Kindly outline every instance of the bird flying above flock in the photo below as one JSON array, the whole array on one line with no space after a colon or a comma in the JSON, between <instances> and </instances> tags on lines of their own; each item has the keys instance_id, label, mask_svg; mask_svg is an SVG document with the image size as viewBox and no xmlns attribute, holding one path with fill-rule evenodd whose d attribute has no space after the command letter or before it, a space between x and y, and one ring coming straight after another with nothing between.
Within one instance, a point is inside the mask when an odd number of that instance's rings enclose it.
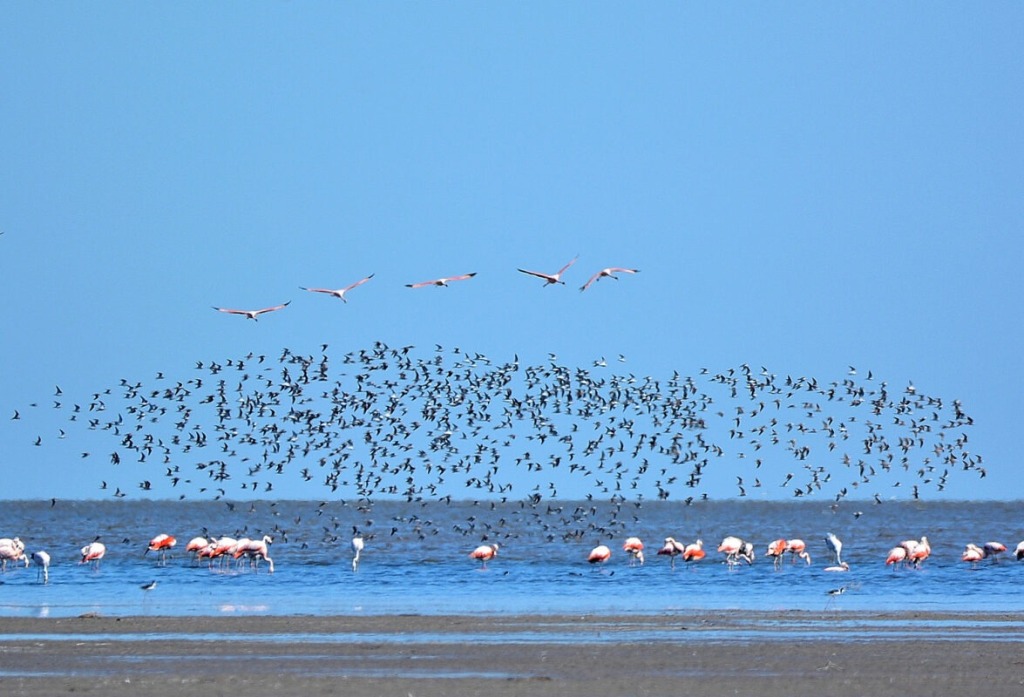
<instances>
[{"instance_id":1,"label":"bird flying above flock","mask_svg":"<svg viewBox=\"0 0 1024 697\"><path fill-rule=\"evenodd\" d=\"M346 293L367 282L373 278L375 274L371 274L343 288L337 289L302 287L300 286L301 289L311 292L326 294L342 300L343 302L347 302Z\"/></svg>"},{"instance_id":2,"label":"bird flying above flock","mask_svg":"<svg viewBox=\"0 0 1024 697\"><path fill-rule=\"evenodd\" d=\"M242 310L238 309L224 308L213 306L213 309L223 313L241 315L249 319L256 320L259 315L276 311L281 310L288 306L291 301L288 301L275 306L254 310Z\"/></svg>"}]
</instances>

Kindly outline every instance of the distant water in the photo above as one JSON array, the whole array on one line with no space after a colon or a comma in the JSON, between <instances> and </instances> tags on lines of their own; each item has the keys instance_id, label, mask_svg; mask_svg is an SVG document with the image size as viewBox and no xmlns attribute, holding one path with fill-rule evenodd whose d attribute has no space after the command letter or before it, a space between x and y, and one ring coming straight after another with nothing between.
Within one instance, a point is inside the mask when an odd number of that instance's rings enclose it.
<instances>
[{"instance_id":1,"label":"distant water","mask_svg":"<svg viewBox=\"0 0 1024 697\"><path fill-rule=\"evenodd\" d=\"M53 557L48 585L38 582L36 568L9 567L0 578L0 616L155 615L201 616L230 615L513 613L685 613L692 610L947 610L1024 611L1024 562L1015 562L1011 551L1024 536L1020 502L969 502L845 503L835 510L826 502L702 502L691 506L670 502L603 504L587 502L429 503L379 502L371 504L305 501L209 502L9 501L0 503L0 537L21 537L30 552L44 548ZM217 570L191 564L183 549L189 538L203 535L272 536L276 574L240 568ZM933 554L920 570L885 567L886 552L902 540L928 535ZM786 562L779 571L763 555L768 542L779 537L805 539L814 560L811 567ZM656 552L667 535L687 543L701 536L709 556L689 569L680 561L675 570ZM725 535L737 535L754 543L759 557L754 565L728 569L715 549ZM1003 542L1011 549L1002 560L973 568L959 560L965 543ZM849 573L824 573L828 558L823 538L829 530L841 536ZM165 567L154 554L143 555L148 540L159 533L176 535L179 545ZM78 564L78 550L97 536L109 547L98 570ZM647 563L632 568L620 545L627 535L639 535L647 545ZM500 545L499 555L483 571L467 554L485 538ZM355 527L368 538L358 572L352 573L349 543ZM590 548L603 542L613 548L613 559L598 569L584 562ZM846 594L831 600L826 591L845 585ZM148 593L139 586L155 579L157 587Z\"/></svg>"}]
</instances>

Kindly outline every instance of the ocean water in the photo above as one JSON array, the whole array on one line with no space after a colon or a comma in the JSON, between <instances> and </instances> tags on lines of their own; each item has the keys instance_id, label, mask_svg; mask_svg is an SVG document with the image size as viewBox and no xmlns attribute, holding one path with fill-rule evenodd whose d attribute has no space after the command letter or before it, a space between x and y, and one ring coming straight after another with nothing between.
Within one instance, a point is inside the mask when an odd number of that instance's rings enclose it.
<instances>
[{"instance_id":1,"label":"ocean water","mask_svg":"<svg viewBox=\"0 0 1024 697\"><path fill-rule=\"evenodd\" d=\"M159 501L0 501L0 537L21 537L29 553L42 549L52 555L49 583L40 582L37 566L10 565L0 577L0 616L63 617L94 613L110 616L147 614L173 616L493 613L604 614L686 613L704 610L916 610L1024 612L1024 564L1014 560L1012 550L1024 536L1020 502L844 502L840 508L825 502L681 502L607 503L585 501L408 503L404 502L281 501L197 502ZM240 564L214 568L191 561L183 548L191 536L273 537L274 574ZM888 551L902 540L928 536L933 553L920 569L894 569L883 564ZM812 557L811 566L786 560L778 570L764 554L769 541L779 538L803 538ZM736 535L754 543L758 558L752 566L728 567L715 549L725 535ZM667 535L685 543L701 538L709 555L690 566L655 554ZM973 566L959 560L965 544L998 541L1010 548L1002 559ZM832 531L842 539L849 573L829 572L825 534ZM154 553L144 554L149 539L162 532L176 536L179 544L164 565ZM109 549L98 567L79 563L79 549L98 537ZM621 543L634 534L646 542L646 564L632 567ZM481 542L499 543L499 555L483 568L467 554ZM358 571L352 572L350 541L355 530L367 540ZM609 544L614 554L606 564L593 567L585 559L596 544ZM841 587L847 591L835 598L827 591ZM156 580L152 591L140 586Z\"/></svg>"}]
</instances>

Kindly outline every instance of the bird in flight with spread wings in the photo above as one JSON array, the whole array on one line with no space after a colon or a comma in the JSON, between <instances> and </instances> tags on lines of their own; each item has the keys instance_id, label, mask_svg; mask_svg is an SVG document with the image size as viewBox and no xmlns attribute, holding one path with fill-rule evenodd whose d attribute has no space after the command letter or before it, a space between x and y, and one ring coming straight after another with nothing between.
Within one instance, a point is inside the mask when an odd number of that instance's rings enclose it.
<instances>
[{"instance_id":1,"label":"bird in flight with spread wings","mask_svg":"<svg viewBox=\"0 0 1024 697\"><path fill-rule=\"evenodd\" d=\"M617 273L625 273L634 274L639 272L639 269L634 269L619 267L610 267L601 270L594 274L580 289L581 292L586 290L595 282L603 277L607 277L618 280L618 276L613 275Z\"/></svg>"},{"instance_id":2,"label":"bird in flight with spread wings","mask_svg":"<svg viewBox=\"0 0 1024 697\"><path fill-rule=\"evenodd\" d=\"M429 286L447 286L450 282L466 280L470 279L476 275L476 272L455 276L447 277L411 284L406 284L407 287L412 288L419 288Z\"/></svg>"},{"instance_id":3,"label":"bird in flight with spread wings","mask_svg":"<svg viewBox=\"0 0 1024 697\"><path fill-rule=\"evenodd\" d=\"M541 272L533 271L520 268L516 270L522 273L534 276L545 280L545 287L555 284L566 284L561 279L562 274L573 265L578 260L578 255L575 257L554 274L549 274Z\"/></svg>"},{"instance_id":4,"label":"bird in flight with spread wings","mask_svg":"<svg viewBox=\"0 0 1024 697\"><path fill-rule=\"evenodd\" d=\"M345 295L347 292L367 282L373 278L374 274L370 275L343 288L337 289L299 287L302 289L311 292L326 294L342 300L343 302L347 302Z\"/></svg>"},{"instance_id":5,"label":"bird in flight with spread wings","mask_svg":"<svg viewBox=\"0 0 1024 697\"><path fill-rule=\"evenodd\" d=\"M223 308L213 306L214 309L220 312L245 316L247 318L255 321L259 315L280 310L288 306L291 301L286 302L275 306L254 310L246 310Z\"/></svg>"}]
</instances>

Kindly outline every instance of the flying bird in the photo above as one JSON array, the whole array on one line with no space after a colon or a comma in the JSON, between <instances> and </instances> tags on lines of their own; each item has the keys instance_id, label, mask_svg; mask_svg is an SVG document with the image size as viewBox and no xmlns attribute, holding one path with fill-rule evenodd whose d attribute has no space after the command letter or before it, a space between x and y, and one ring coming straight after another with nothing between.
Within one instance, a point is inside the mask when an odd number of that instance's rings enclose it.
<instances>
[{"instance_id":1,"label":"flying bird","mask_svg":"<svg viewBox=\"0 0 1024 697\"><path fill-rule=\"evenodd\" d=\"M573 265L578 260L578 255L575 257L554 274L549 274L541 272L533 271L520 268L516 270L522 273L534 276L545 280L545 287L555 284L566 284L561 279L562 274Z\"/></svg>"},{"instance_id":2,"label":"flying bird","mask_svg":"<svg viewBox=\"0 0 1024 697\"><path fill-rule=\"evenodd\" d=\"M476 272L451 277L447 277L411 284L406 284L407 287L412 288L419 288L429 286L447 286L450 282L466 280L470 279L476 275Z\"/></svg>"},{"instance_id":3,"label":"flying bird","mask_svg":"<svg viewBox=\"0 0 1024 697\"><path fill-rule=\"evenodd\" d=\"M603 277L607 277L617 280L619 278L613 274L618 273L627 273L634 274L639 272L639 269L634 269L618 267L610 267L601 270L594 274L580 289L581 292L586 290L596 281Z\"/></svg>"},{"instance_id":4,"label":"flying bird","mask_svg":"<svg viewBox=\"0 0 1024 697\"><path fill-rule=\"evenodd\" d=\"M255 321L259 315L283 309L289 305L291 301L287 301L287 302L274 306L256 310L243 310L226 308L222 308L214 306L213 309L224 313L242 315Z\"/></svg>"},{"instance_id":5,"label":"flying bird","mask_svg":"<svg viewBox=\"0 0 1024 697\"><path fill-rule=\"evenodd\" d=\"M337 289L299 287L302 289L311 292L326 294L342 300L343 302L347 302L345 295L347 292L367 282L373 278L375 274L372 274L343 288Z\"/></svg>"}]
</instances>

